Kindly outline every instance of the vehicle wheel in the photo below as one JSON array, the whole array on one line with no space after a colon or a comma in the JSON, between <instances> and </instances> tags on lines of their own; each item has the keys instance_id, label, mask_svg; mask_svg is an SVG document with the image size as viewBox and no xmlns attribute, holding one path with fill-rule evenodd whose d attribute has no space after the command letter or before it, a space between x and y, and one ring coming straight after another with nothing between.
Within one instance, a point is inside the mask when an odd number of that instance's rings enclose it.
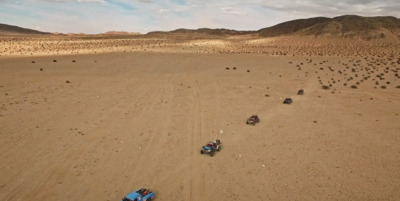
<instances>
[{"instance_id":1,"label":"vehicle wheel","mask_svg":"<svg viewBox=\"0 0 400 201\"><path fill-rule=\"evenodd\" d=\"M210 155L212 158L214 156L214 152L211 152Z\"/></svg>"},{"instance_id":2,"label":"vehicle wheel","mask_svg":"<svg viewBox=\"0 0 400 201\"><path fill-rule=\"evenodd\" d=\"M219 147L218 146L217 151L220 151L221 149L221 147Z\"/></svg>"},{"instance_id":3,"label":"vehicle wheel","mask_svg":"<svg viewBox=\"0 0 400 201\"><path fill-rule=\"evenodd\" d=\"M200 152L202 155L204 153L202 149Z\"/></svg>"},{"instance_id":4,"label":"vehicle wheel","mask_svg":"<svg viewBox=\"0 0 400 201\"><path fill-rule=\"evenodd\" d=\"M150 198L146 199L146 201L151 201L152 200L151 196Z\"/></svg>"}]
</instances>

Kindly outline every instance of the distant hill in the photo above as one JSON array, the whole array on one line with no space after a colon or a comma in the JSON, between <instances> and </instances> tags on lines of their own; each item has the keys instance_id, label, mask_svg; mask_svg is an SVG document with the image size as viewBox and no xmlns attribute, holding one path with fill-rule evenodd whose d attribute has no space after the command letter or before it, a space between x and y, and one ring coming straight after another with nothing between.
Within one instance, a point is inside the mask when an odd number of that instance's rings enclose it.
<instances>
[{"instance_id":1,"label":"distant hill","mask_svg":"<svg viewBox=\"0 0 400 201\"><path fill-rule=\"evenodd\" d=\"M284 22L271 27L261 29L256 32L261 36L270 37L285 35L290 35L302 30L310 27L317 24L326 22L330 20L330 18L322 17L315 17L317 18L301 19L300 19Z\"/></svg>"},{"instance_id":2,"label":"distant hill","mask_svg":"<svg viewBox=\"0 0 400 201\"><path fill-rule=\"evenodd\" d=\"M400 37L400 19L393 17L365 17L353 15L345 15L332 18L321 17L295 20L281 23L271 27L261 29L256 32L260 35L258 36L269 37L287 35L303 35L326 36L360 36L366 38L371 38L378 37L382 38L391 36Z\"/></svg>"},{"instance_id":3,"label":"distant hill","mask_svg":"<svg viewBox=\"0 0 400 201\"><path fill-rule=\"evenodd\" d=\"M281 23L267 28L263 28L256 31L240 31L228 29L212 29L208 28L192 29L178 29L171 31L155 31L145 34L145 36L156 37L160 36L167 37L165 36L177 37L178 39L183 36L193 38L229 36L244 35L257 35L263 37L288 36L324 36L347 37L361 37L366 39L383 38L393 38L400 39L400 19L388 16L370 17L365 17L354 15L345 15L332 18L322 17L317 17L305 19L298 19ZM47 33L15 26L0 24L0 35L42 34L50 34ZM131 35L130 36L142 35L139 33L132 33L120 31L112 31L98 35L123 36Z\"/></svg>"},{"instance_id":4,"label":"distant hill","mask_svg":"<svg viewBox=\"0 0 400 201\"><path fill-rule=\"evenodd\" d=\"M281 23L273 26L255 31L239 31L227 29L211 29L207 28L195 29L179 29L166 32L158 31L150 32L145 35L168 35L173 34L175 35L194 34L224 36L256 34L262 37L289 36L297 36L301 35L310 36L326 36L349 37L357 36L368 39L377 38L382 38L391 37L400 38L400 19L393 17L365 17L354 15L344 15L332 18L324 17L319 17L304 19L298 19Z\"/></svg>"},{"instance_id":5,"label":"distant hill","mask_svg":"<svg viewBox=\"0 0 400 201\"><path fill-rule=\"evenodd\" d=\"M151 32L147 33L147 35L164 34L171 34L169 33L176 34L202 34L217 35L221 36L228 35L241 35L255 33L255 31L241 31L226 29L212 29L208 28L192 29L185 29L181 28L183 29L178 29L171 31L166 32L158 31Z\"/></svg>"},{"instance_id":6,"label":"distant hill","mask_svg":"<svg viewBox=\"0 0 400 201\"><path fill-rule=\"evenodd\" d=\"M102 34L107 35L142 35L142 34L138 32L134 32L120 31L109 31Z\"/></svg>"},{"instance_id":7,"label":"distant hill","mask_svg":"<svg viewBox=\"0 0 400 201\"><path fill-rule=\"evenodd\" d=\"M42 32L35 30L23 28L16 26L8 25L4 24L0 24L0 35L17 35L34 34L48 34L50 33Z\"/></svg>"}]
</instances>

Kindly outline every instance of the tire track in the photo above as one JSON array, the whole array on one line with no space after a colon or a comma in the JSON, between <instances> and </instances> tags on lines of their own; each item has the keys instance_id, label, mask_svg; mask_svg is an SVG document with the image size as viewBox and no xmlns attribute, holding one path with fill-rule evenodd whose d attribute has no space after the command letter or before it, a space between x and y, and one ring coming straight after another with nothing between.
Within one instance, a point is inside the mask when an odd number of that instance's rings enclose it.
<instances>
[{"instance_id":1,"label":"tire track","mask_svg":"<svg viewBox=\"0 0 400 201\"><path fill-rule=\"evenodd\" d=\"M193 121L191 130L190 141L189 139L191 152L190 159L190 166L191 170L190 185L190 189L189 200L193 201L194 200L204 200L205 187L204 180L204 173L202 165L202 160L198 153L199 149L198 146L199 142L201 142L202 122L201 99L199 91L200 87L196 80L195 80L189 75L187 75L189 79L189 83L192 83L193 87L192 88L193 100L192 105L193 103L192 113L193 111Z\"/></svg>"}]
</instances>

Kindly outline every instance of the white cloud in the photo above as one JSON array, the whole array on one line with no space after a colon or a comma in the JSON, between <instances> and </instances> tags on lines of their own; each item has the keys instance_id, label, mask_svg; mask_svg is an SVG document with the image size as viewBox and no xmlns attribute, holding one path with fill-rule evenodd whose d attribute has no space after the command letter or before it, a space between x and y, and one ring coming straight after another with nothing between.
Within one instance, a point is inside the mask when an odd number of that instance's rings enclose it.
<instances>
[{"instance_id":1,"label":"white cloud","mask_svg":"<svg viewBox=\"0 0 400 201\"><path fill-rule=\"evenodd\" d=\"M161 8L160 10L159 8L159 13L161 13L161 14L169 12L169 10Z\"/></svg>"},{"instance_id":2,"label":"white cloud","mask_svg":"<svg viewBox=\"0 0 400 201\"><path fill-rule=\"evenodd\" d=\"M236 9L235 11L232 7L223 7L219 9L223 12L222 13L234 15L241 15L240 12L239 13Z\"/></svg>"},{"instance_id":3,"label":"white cloud","mask_svg":"<svg viewBox=\"0 0 400 201\"><path fill-rule=\"evenodd\" d=\"M297 0L293 1L289 0L281 0L277 1L259 1L259 5L267 9L285 12L289 14L295 12L306 15L323 16L329 17L342 15L347 14L355 14L368 16L373 15L391 15L399 17L399 13L389 12L389 9L385 9L385 6L390 6L395 7L400 9L400 3L395 0L383 0L379 1L369 0L337 0L333 1L319 0Z\"/></svg>"},{"instance_id":4,"label":"white cloud","mask_svg":"<svg viewBox=\"0 0 400 201\"><path fill-rule=\"evenodd\" d=\"M107 3L103 0L76 0L79 2L85 2L96 3L100 3L104 4Z\"/></svg>"}]
</instances>

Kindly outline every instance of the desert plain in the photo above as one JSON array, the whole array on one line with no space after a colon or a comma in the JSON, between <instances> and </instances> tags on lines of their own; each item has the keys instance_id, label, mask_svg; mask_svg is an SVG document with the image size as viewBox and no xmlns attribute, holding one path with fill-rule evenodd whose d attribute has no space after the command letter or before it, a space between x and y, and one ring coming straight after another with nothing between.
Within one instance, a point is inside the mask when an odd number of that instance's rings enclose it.
<instances>
[{"instance_id":1,"label":"desert plain","mask_svg":"<svg viewBox=\"0 0 400 201\"><path fill-rule=\"evenodd\" d=\"M0 201L36 200L118 200L138 188L147 187L156 193L155 200L207 201L250 200L277 201L300 200L332 201L337 200L366 201L395 201L400 199L400 44L398 40L370 40L349 38L287 37L262 38L247 36L234 36L226 38L193 36L147 37L7 36L0 39ZM212 157L200 154L200 147L217 138L221 140L223 148ZM246 119L256 113L261 121L254 126L246 125ZM283 99L293 98L292 105L283 104ZM304 89L304 95L296 95L299 89Z\"/></svg>"}]
</instances>

